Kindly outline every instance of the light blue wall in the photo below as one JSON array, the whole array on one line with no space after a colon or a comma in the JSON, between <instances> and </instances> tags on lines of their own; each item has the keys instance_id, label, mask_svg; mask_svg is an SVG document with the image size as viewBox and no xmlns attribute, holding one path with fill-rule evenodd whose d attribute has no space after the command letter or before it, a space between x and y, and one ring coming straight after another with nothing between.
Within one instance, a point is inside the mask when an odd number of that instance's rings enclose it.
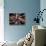
<instances>
[{"instance_id":1,"label":"light blue wall","mask_svg":"<svg viewBox=\"0 0 46 46\"><path fill-rule=\"evenodd\" d=\"M25 36L32 28L32 25L36 23L33 22L34 17L38 16L34 13L38 11L39 11L40 7L40 0L4 0L4 30L5 40L10 41L17 41L21 38ZM26 25L20 25L10 26L9 23L9 13L11 13L12 12L24 12L26 15L25 14L26 18Z\"/></svg>"},{"instance_id":2,"label":"light blue wall","mask_svg":"<svg viewBox=\"0 0 46 46\"><path fill-rule=\"evenodd\" d=\"M46 27L46 10L43 12L42 18L43 16L43 23L41 20L40 25L41 25ZM46 4L46 0L41 0L40 3L40 10L43 11L41 10L46 9Z\"/></svg>"}]
</instances>

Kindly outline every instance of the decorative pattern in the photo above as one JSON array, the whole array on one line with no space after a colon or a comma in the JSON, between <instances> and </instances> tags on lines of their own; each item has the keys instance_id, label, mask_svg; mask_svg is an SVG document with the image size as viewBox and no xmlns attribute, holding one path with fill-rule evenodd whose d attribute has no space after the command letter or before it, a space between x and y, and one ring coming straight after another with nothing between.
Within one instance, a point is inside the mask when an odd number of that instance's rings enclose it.
<instances>
[{"instance_id":1,"label":"decorative pattern","mask_svg":"<svg viewBox=\"0 0 46 46\"><path fill-rule=\"evenodd\" d=\"M44 12L46 9L42 9L44 10L38 12L38 14L36 11L37 17L34 18L34 21L36 21L36 23L40 23L40 18L42 21L43 22L44 21L42 16Z\"/></svg>"},{"instance_id":2,"label":"decorative pattern","mask_svg":"<svg viewBox=\"0 0 46 46\"><path fill-rule=\"evenodd\" d=\"M26 38L25 38L23 46L31 46L31 45L33 41L33 37L31 33L29 32L26 36Z\"/></svg>"}]
</instances>

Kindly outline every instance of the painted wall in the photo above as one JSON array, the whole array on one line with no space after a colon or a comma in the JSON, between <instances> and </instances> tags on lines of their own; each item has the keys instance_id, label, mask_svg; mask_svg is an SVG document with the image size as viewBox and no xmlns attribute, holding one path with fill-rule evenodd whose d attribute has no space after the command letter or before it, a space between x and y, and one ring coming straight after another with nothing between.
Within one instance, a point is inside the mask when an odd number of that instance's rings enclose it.
<instances>
[{"instance_id":1,"label":"painted wall","mask_svg":"<svg viewBox=\"0 0 46 46\"><path fill-rule=\"evenodd\" d=\"M46 26L46 10L43 12L42 18L43 16L43 23L41 20L40 25ZM46 4L46 0L41 0L40 3L41 1L40 6L41 11L44 9L46 9Z\"/></svg>"},{"instance_id":2,"label":"painted wall","mask_svg":"<svg viewBox=\"0 0 46 46\"><path fill-rule=\"evenodd\" d=\"M36 24L34 23L36 22L33 22L34 17L38 16L36 14L34 14L40 10L40 0L4 0L4 30L5 40L10 41L17 41L21 38L25 36L32 28L32 25ZM24 25L18 25L10 26L9 23L9 13L10 13L12 12L16 13L14 12L24 12L26 15L25 14L26 18L26 24Z\"/></svg>"},{"instance_id":3,"label":"painted wall","mask_svg":"<svg viewBox=\"0 0 46 46\"><path fill-rule=\"evenodd\" d=\"M3 9L4 4L3 0L0 0L0 42L3 42L4 40L4 7ZM0 46L1 46L1 45L0 44Z\"/></svg>"}]
</instances>

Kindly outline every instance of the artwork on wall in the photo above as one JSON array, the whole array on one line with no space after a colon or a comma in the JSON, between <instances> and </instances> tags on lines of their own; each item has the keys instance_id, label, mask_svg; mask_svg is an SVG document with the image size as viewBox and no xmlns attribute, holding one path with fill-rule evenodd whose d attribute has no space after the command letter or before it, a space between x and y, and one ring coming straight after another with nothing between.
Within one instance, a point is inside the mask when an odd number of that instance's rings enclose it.
<instances>
[{"instance_id":1,"label":"artwork on wall","mask_svg":"<svg viewBox=\"0 0 46 46\"><path fill-rule=\"evenodd\" d=\"M34 18L34 20L36 23L40 23L40 19L43 22L45 20L43 19L43 14L45 14L46 12L45 11L46 11L46 9L43 9L42 11L40 11L37 13L37 16ZM45 13L44 13L45 12Z\"/></svg>"},{"instance_id":2,"label":"artwork on wall","mask_svg":"<svg viewBox=\"0 0 46 46\"><path fill-rule=\"evenodd\" d=\"M9 24L12 25L24 25L25 23L25 13L9 13Z\"/></svg>"}]
</instances>

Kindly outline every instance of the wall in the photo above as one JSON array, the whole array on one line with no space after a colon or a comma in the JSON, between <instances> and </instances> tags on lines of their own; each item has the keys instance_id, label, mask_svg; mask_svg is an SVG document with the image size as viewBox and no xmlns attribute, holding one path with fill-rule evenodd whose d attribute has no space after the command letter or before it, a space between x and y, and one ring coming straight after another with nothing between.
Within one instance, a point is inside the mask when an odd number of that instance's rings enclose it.
<instances>
[{"instance_id":1,"label":"wall","mask_svg":"<svg viewBox=\"0 0 46 46\"><path fill-rule=\"evenodd\" d=\"M32 29L32 25L36 24L33 22L34 17L38 16L36 14L34 14L40 10L40 0L4 0L4 32L5 40L10 41L18 41L19 39L23 37ZM25 14L26 18L26 24L24 25L20 25L10 26L9 23L9 13L10 13L12 12L16 13L14 12L24 12L26 15Z\"/></svg>"},{"instance_id":2,"label":"wall","mask_svg":"<svg viewBox=\"0 0 46 46\"><path fill-rule=\"evenodd\" d=\"M43 12L42 18L43 16L43 23L41 20L40 25L46 26L46 10ZM41 11L44 9L46 9L46 4L46 0L41 0L40 3L40 7Z\"/></svg>"},{"instance_id":3,"label":"wall","mask_svg":"<svg viewBox=\"0 0 46 46\"><path fill-rule=\"evenodd\" d=\"M4 40L4 10L3 5L4 7L3 0L0 0L0 42L3 42ZM1 45L0 44L0 46L1 46Z\"/></svg>"}]
</instances>

